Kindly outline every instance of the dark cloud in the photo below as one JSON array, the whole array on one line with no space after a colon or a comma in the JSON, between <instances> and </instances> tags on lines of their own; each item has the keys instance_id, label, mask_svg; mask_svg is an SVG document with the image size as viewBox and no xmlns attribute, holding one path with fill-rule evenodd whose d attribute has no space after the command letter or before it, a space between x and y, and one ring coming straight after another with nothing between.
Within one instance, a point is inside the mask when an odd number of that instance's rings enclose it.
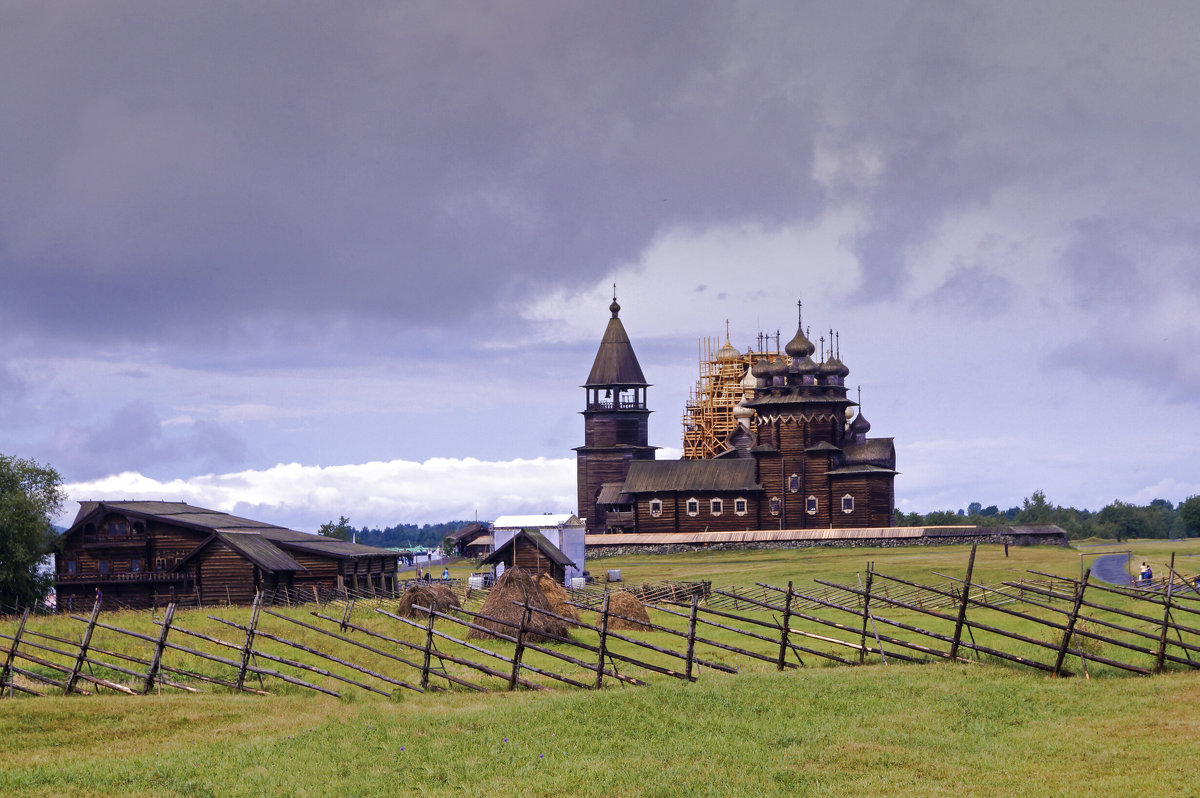
<instances>
[{"instance_id":1,"label":"dark cloud","mask_svg":"<svg viewBox=\"0 0 1200 798\"><path fill-rule=\"evenodd\" d=\"M978 319L989 319L1008 313L1017 294L1016 286L1008 278L994 273L982 266L959 267L937 288L919 302L921 306L940 311L948 311Z\"/></svg>"},{"instance_id":2,"label":"dark cloud","mask_svg":"<svg viewBox=\"0 0 1200 798\"><path fill-rule=\"evenodd\" d=\"M351 314L422 325L491 305L500 297L583 281L634 255L664 225L744 218L778 220L811 213L822 195L810 176L814 112L803 93L788 93L802 56L765 41L772 62L731 52L729 29L742 23L735 7L678 2L579 5L363 4L347 7L206 7L173 13L148 2L85 7L72 14L30 3L0 33L0 68L23 77L4 91L7 122L0 122L0 154L13 168L0 201L0 265L13 281L6 309L20 324L95 338L190 338L198 329L214 347L255 318L289 325Z\"/></svg>"},{"instance_id":3,"label":"dark cloud","mask_svg":"<svg viewBox=\"0 0 1200 798\"><path fill-rule=\"evenodd\" d=\"M187 422L165 426L153 405L147 401L134 401L120 407L96 425L64 425L59 427L47 449L51 459L68 480L86 480L133 469L147 475L162 473L198 473L235 467L246 459L246 444L223 425L210 421Z\"/></svg>"}]
</instances>

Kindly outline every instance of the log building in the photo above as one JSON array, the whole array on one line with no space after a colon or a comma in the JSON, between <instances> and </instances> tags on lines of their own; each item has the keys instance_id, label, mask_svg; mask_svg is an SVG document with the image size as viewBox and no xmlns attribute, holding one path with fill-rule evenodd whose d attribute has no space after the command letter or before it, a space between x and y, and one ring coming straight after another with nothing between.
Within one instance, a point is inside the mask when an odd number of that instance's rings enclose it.
<instances>
[{"instance_id":1,"label":"log building","mask_svg":"<svg viewBox=\"0 0 1200 798\"><path fill-rule=\"evenodd\" d=\"M71 527L62 536L55 567L57 601L60 608L90 604L98 587L109 602L140 609L179 599L210 603L250 603L258 590L313 589L320 591L346 588L365 592L391 593L395 590L398 556L395 552L292 530L178 502L142 501L115 502L85 501Z\"/></svg>"},{"instance_id":2,"label":"log building","mask_svg":"<svg viewBox=\"0 0 1200 798\"><path fill-rule=\"evenodd\" d=\"M849 374L831 334L819 357L800 320L795 336L779 351L770 352L760 339L760 352L741 353L728 342L718 353L713 371L722 380L720 399L711 403L732 419L725 426L690 407L688 415L722 431L723 439L713 440L685 427L684 451L691 458L660 462L648 442L647 383L619 315L620 307L615 298L610 306L611 317L585 385L584 445L577 448L578 514L586 520L587 533L692 533L747 530L884 528L894 525L895 450L892 438L869 438L870 425L847 394L845 378Z\"/></svg>"}]
</instances>

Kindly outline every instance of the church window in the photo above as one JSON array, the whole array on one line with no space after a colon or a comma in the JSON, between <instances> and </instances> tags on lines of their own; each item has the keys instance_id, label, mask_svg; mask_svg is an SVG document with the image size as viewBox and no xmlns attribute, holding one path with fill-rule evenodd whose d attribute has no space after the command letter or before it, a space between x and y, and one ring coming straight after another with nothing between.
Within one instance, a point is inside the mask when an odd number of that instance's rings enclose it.
<instances>
[{"instance_id":1,"label":"church window","mask_svg":"<svg viewBox=\"0 0 1200 798\"><path fill-rule=\"evenodd\" d=\"M806 504L806 512L811 515L815 515L818 510L818 499L814 496L811 495L807 497Z\"/></svg>"},{"instance_id":2,"label":"church window","mask_svg":"<svg viewBox=\"0 0 1200 798\"><path fill-rule=\"evenodd\" d=\"M714 516L718 516L722 514L723 510L723 501L719 498L713 498L710 502L710 514Z\"/></svg>"},{"instance_id":3,"label":"church window","mask_svg":"<svg viewBox=\"0 0 1200 798\"><path fill-rule=\"evenodd\" d=\"M735 515L744 516L747 512L747 500L743 498L736 498L734 504Z\"/></svg>"},{"instance_id":4,"label":"church window","mask_svg":"<svg viewBox=\"0 0 1200 798\"><path fill-rule=\"evenodd\" d=\"M771 498L769 501L769 511L772 516L778 516L781 511L781 502L780 498L776 496Z\"/></svg>"},{"instance_id":5,"label":"church window","mask_svg":"<svg viewBox=\"0 0 1200 798\"><path fill-rule=\"evenodd\" d=\"M853 495L847 494L842 497L842 511L845 513L852 513L854 509L854 500Z\"/></svg>"},{"instance_id":6,"label":"church window","mask_svg":"<svg viewBox=\"0 0 1200 798\"><path fill-rule=\"evenodd\" d=\"M686 501L686 509L687 515L693 517L699 515L699 499L691 498Z\"/></svg>"},{"instance_id":7,"label":"church window","mask_svg":"<svg viewBox=\"0 0 1200 798\"><path fill-rule=\"evenodd\" d=\"M652 499L649 503L649 511L651 516L658 517L662 515L662 501L659 499Z\"/></svg>"},{"instance_id":8,"label":"church window","mask_svg":"<svg viewBox=\"0 0 1200 798\"><path fill-rule=\"evenodd\" d=\"M793 473L788 480L788 488L791 493L798 493L800 490L800 478L798 474Z\"/></svg>"}]
</instances>

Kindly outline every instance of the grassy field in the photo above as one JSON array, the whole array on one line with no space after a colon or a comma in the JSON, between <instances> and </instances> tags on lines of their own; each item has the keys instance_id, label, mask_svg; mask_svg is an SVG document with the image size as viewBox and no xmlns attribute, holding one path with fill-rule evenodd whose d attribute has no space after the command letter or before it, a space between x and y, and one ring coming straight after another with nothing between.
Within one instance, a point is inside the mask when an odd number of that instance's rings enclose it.
<instances>
[{"instance_id":1,"label":"grassy field","mask_svg":"<svg viewBox=\"0 0 1200 798\"><path fill-rule=\"evenodd\" d=\"M0 795L56 796L501 794L538 795L843 795L853 790L919 795L1102 794L1150 789L1200 795L1191 763L1200 760L1200 675L1183 672L1148 678L1050 679L1036 672L985 665L813 667L778 673L769 666L729 655L742 672L731 676L706 669L694 685L656 677L644 688L610 686L598 693L565 688L545 693L399 693L392 700L353 690L341 701L269 681L270 697L228 694L19 698L0 702ZM628 582L705 578L719 585L787 584L808 587L814 577L853 584L869 560L881 571L930 583L935 572L962 577L967 549L935 548L725 552L593 561L592 571L619 566ZM1019 577L1025 568L1077 575L1080 552L1055 548L1011 549L1007 560L999 547L980 548L975 577L990 583ZM1200 552L1193 543L1121 544L1155 563ZM237 640L237 633L195 613L181 613L179 623ZM46 632L77 639L82 624L56 618ZM146 614L122 613L118 625L152 627ZM222 617L245 617L242 608L209 611ZM297 626L292 638L309 640Z\"/></svg>"}]
</instances>

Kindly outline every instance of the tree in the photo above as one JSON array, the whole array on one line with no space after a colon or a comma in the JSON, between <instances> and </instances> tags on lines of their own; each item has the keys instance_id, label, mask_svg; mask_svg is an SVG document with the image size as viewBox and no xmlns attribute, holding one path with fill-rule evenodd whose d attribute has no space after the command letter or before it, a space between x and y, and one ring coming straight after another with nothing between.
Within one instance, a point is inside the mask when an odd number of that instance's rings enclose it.
<instances>
[{"instance_id":1,"label":"tree","mask_svg":"<svg viewBox=\"0 0 1200 798\"><path fill-rule=\"evenodd\" d=\"M1047 524L1053 522L1054 507L1047 500L1044 492L1040 489L1034 491L1031 497L1023 499L1022 507L1015 520L1019 524Z\"/></svg>"},{"instance_id":2,"label":"tree","mask_svg":"<svg viewBox=\"0 0 1200 798\"><path fill-rule=\"evenodd\" d=\"M61 478L55 470L32 461L0 454L0 606L25 606L42 601L54 583L52 575L39 573L38 564L51 550L57 538L52 526L52 518L58 514L66 497L61 487Z\"/></svg>"},{"instance_id":3,"label":"tree","mask_svg":"<svg viewBox=\"0 0 1200 798\"><path fill-rule=\"evenodd\" d=\"M332 521L323 524L318 530L319 535L330 537L349 542L352 538L353 528L350 526L348 518L344 516L340 516L336 524Z\"/></svg>"},{"instance_id":4,"label":"tree","mask_svg":"<svg viewBox=\"0 0 1200 798\"><path fill-rule=\"evenodd\" d=\"M1182 522L1185 531L1188 536L1200 536L1200 496L1192 496L1181 502L1177 509L1179 517Z\"/></svg>"}]
</instances>

